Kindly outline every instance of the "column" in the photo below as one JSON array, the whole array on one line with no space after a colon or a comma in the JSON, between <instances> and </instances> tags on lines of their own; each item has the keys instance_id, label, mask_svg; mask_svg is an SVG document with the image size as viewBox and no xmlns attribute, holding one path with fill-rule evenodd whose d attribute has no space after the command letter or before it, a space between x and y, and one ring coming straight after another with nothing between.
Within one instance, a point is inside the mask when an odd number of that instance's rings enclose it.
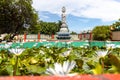
<instances>
[{"instance_id":1,"label":"column","mask_svg":"<svg viewBox=\"0 0 120 80\"><path fill-rule=\"evenodd\" d=\"M27 36L25 31L24 34L24 42L26 42L26 36Z\"/></svg>"},{"instance_id":2,"label":"column","mask_svg":"<svg viewBox=\"0 0 120 80\"><path fill-rule=\"evenodd\" d=\"M92 32L90 32L89 35L90 35L89 40L92 40Z\"/></svg>"},{"instance_id":3,"label":"column","mask_svg":"<svg viewBox=\"0 0 120 80\"><path fill-rule=\"evenodd\" d=\"M86 33L82 33L84 34L84 40L86 37Z\"/></svg>"},{"instance_id":4,"label":"column","mask_svg":"<svg viewBox=\"0 0 120 80\"><path fill-rule=\"evenodd\" d=\"M38 34L38 41L40 41L40 31Z\"/></svg>"},{"instance_id":5,"label":"column","mask_svg":"<svg viewBox=\"0 0 120 80\"><path fill-rule=\"evenodd\" d=\"M83 35L83 40L86 40L86 32L84 30Z\"/></svg>"},{"instance_id":6,"label":"column","mask_svg":"<svg viewBox=\"0 0 120 80\"><path fill-rule=\"evenodd\" d=\"M52 34L52 39L54 39L54 34Z\"/></svg>"},{"instance_id":7,"label":"column","mask_svg":"<svg viewBox=\"0 0 120 80\"><path fill-rule=\"evenodd\" d=\"M82 34L80 32L79 37L79 39L82 40Z\"/></svg>"}]
</instances>

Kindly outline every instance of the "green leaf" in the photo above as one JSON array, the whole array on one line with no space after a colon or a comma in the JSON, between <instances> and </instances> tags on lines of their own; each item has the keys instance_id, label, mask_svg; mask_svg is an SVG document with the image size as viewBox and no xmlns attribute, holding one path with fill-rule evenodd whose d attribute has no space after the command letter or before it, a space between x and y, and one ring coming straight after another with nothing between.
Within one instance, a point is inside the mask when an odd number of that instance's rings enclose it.
<instances>
[{"instance_id":1,"label":"green leaf","mask_svg":"<svg viewBox=\"0 0 120 80\"><path fill-rule=\"evenodd\" d=\"M103 73L103 69L101 65L98 63L97 63L94 69L92 69L93 74L98 75L98 74L102 74Z\"/></svg>"},{"instance_id":2,"label":"green leaf","mask_svg":"<svg viewBox=\"0 0 120 80\"><path fill-rule=\"evenodd\" d=\"M79 59L74 60L76 61L76 65L79 66L77 67L81 69L83 65L83 60Z\"/></svg>"},{"instance_id":3,"label":"green leaf","mask_svg":"<svg viewBox=\"0 0 120 80\"><path fill-rule=\"evenodd\" d=\"M7 65L6 67L6 71L10 74L8 75L13 75L13 66L11 65Z\"/></svg>"},{"instance_id":4,"label":"green leaf","mask_svg":"<svg viewBox=\"0 0 120 80\"><path fill-rule=\"evenodd\" d=\"M0 55L0 65L2 62L2 57Z\"/></svg>"},{"instance_id":5,"label":"green leaf","mask_svg":"<svg viewBox=\"0 0 120 80\"><path fill-rule=\"evenodd\" d=\"M43 67L42 67L35 65L31 65L27 66L27 71L28 69L29 73L34 73L32 74L36 73L39 74L45 72L46 69Z\"/></svg>"},{"instance_id":6,"label":"green leaf","mask_svg":"<svg viewBox=\"0 0 120 80\"><path fill-rule=\"evenodd\" d=\"M119 73L117 67L113 65L112 65L110 69L107 71L110 73Z\"/></svg>"},{"instance_id":7,"label":"green leaf","mask_svg":"<svg viewBox=\"0 0 120 80\"><path fill-rule=\"evenodd\" d=\"M109 62L115 67L116 67L117 72L119 72L120 74L120 61L115 55L111 54L108 55L109 58Z\"/></svg>"},{"instance_id":8,"label":"green leaf","mask_svg":"<svg viewBox=\"0 0 120 80\"><path fill-rule=\"evenodd\" d=\"M33 56L30 60L31 65L32 64L36 64L38 62L38 58L33 58Z\"/></svg>"},{"instance_id":9,"label":"green leaf","mask_svg":"<svg viewBox=\"0 0 120 80\"><path fill-rule=\"evenodd\" d=\"M10 64L15 65L15 60L16 62L15 58L11 58L10 60Z\"/></svg>"}]
</instances>

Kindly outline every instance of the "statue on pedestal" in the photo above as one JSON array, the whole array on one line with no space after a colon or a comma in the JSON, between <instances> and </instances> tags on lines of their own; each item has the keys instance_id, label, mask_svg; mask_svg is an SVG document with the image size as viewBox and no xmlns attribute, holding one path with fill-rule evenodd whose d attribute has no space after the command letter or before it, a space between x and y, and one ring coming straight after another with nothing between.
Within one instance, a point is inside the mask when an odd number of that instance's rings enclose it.
<instances>
[{"instance_id":1,"label":"statue on pedestal","mask_svg":"<svg viewBox=\"0 0 120 80\"><path fill-rule=\"evenodd\" d=\"M59 32L58 33L57 39L65 39L63 40L68 39L72 38L70 36L70 35L67 24L66 23L66 16L65 11L66 13L66 8L64 7L62 7L62 11L61 20L62 24Z\"/></svg>"},{"instance_id":2,"label":"statue on pedestal","mask_svg":"<svg viewBox=\"0 0 120 80\"><path fill-rule=\"evenodd\" d=\"M62 20L62 24L60 30L60 32L69 32L66 22L66 16L65 11L66 13L66 8L64 7L62 7L62 16L61 14L62 19L60 20Z\"/></svg>"}]
</instances>

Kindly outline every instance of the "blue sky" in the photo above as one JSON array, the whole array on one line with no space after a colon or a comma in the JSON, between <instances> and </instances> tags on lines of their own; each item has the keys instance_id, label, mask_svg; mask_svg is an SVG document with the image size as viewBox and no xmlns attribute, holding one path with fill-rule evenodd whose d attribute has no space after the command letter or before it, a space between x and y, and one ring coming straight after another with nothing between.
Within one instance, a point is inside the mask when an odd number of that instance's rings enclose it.
<instances>
[{"instance_id":1,"label":"blue sky","mask_svg":"<svg viewBox=\"0 0 120 80\"><path fill-rule=\"evenodd\" d=\"M40 20L46 21L49 22L58 22L56 21L61 20L61 9L64 5L66 8L66 10L67 24L70 31L73 31L78 33L85 30L92 30L95 26L104 25L110 25L116 21L120 18L120 8L119 10L120 5L120 1L118 0L33 0L33 6L38 13L39 15Z\"/></svg>"}]
</instances>

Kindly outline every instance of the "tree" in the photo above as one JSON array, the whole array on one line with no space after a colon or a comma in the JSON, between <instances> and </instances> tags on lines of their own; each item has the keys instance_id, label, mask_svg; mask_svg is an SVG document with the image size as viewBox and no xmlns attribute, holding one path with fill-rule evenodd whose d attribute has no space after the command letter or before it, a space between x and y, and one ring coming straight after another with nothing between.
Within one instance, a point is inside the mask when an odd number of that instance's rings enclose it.
<instances>
[{"instance_id":1,"label":"tree","mask_svg":"<svg viewBox=\"0 0 120 80\"><path fill-rule=\"evenodd\" d=\"M111 26L113 30L115 30L120 31L120 18L119 20L112 24Z\"/></svg>"},{"instance_id":2,"label":"tree","mask_svg":"<svg viewBox=\"0 0 120 80\"><path fill-rule=\"evenodd\" d=\"M34 26L38 23L37 22L38 17L35 11L32 6L32 0L0 0L0 34L3 33L14 34L11 36L11 40L16 34L22 33L21 32L25 31L27 26L32 27L36 27Z\"/></svg>"},{"instance_id":3,"label":"tree","mask_svg":"<svg viewBox=\"0 0 120 80\"><path fill-rule=\"evenodd\" d=\"M93 32L93 40L103 41L108 40L110 40L110 33L111 31L109 26L97 26L93 29L92 34Z\"/></svg>"},{"instance_id":4,"label":"tree","mask_svg":"<svg viewBox=\"0 0 120 80\"><path fill-rule=\"evenodd\" d=\"M39 30L41 34L48 34L49 35L56 34L56 31L57 33L60 29L60 23L61 25L60 21L58 22L46 22L40 21L38 25L37 24L38 27L37 28L38 32Z\"/></svg>"},{"instance_id":5,"label":"tree","mask_svg":"<svg viewBox=\"0 0 120 80\"><path fill-rule=\"evenodd\" d=\"M73 34L78 34L76 32L72 31L70 34L75 35Z\"/></svg>"}]
</instances>

